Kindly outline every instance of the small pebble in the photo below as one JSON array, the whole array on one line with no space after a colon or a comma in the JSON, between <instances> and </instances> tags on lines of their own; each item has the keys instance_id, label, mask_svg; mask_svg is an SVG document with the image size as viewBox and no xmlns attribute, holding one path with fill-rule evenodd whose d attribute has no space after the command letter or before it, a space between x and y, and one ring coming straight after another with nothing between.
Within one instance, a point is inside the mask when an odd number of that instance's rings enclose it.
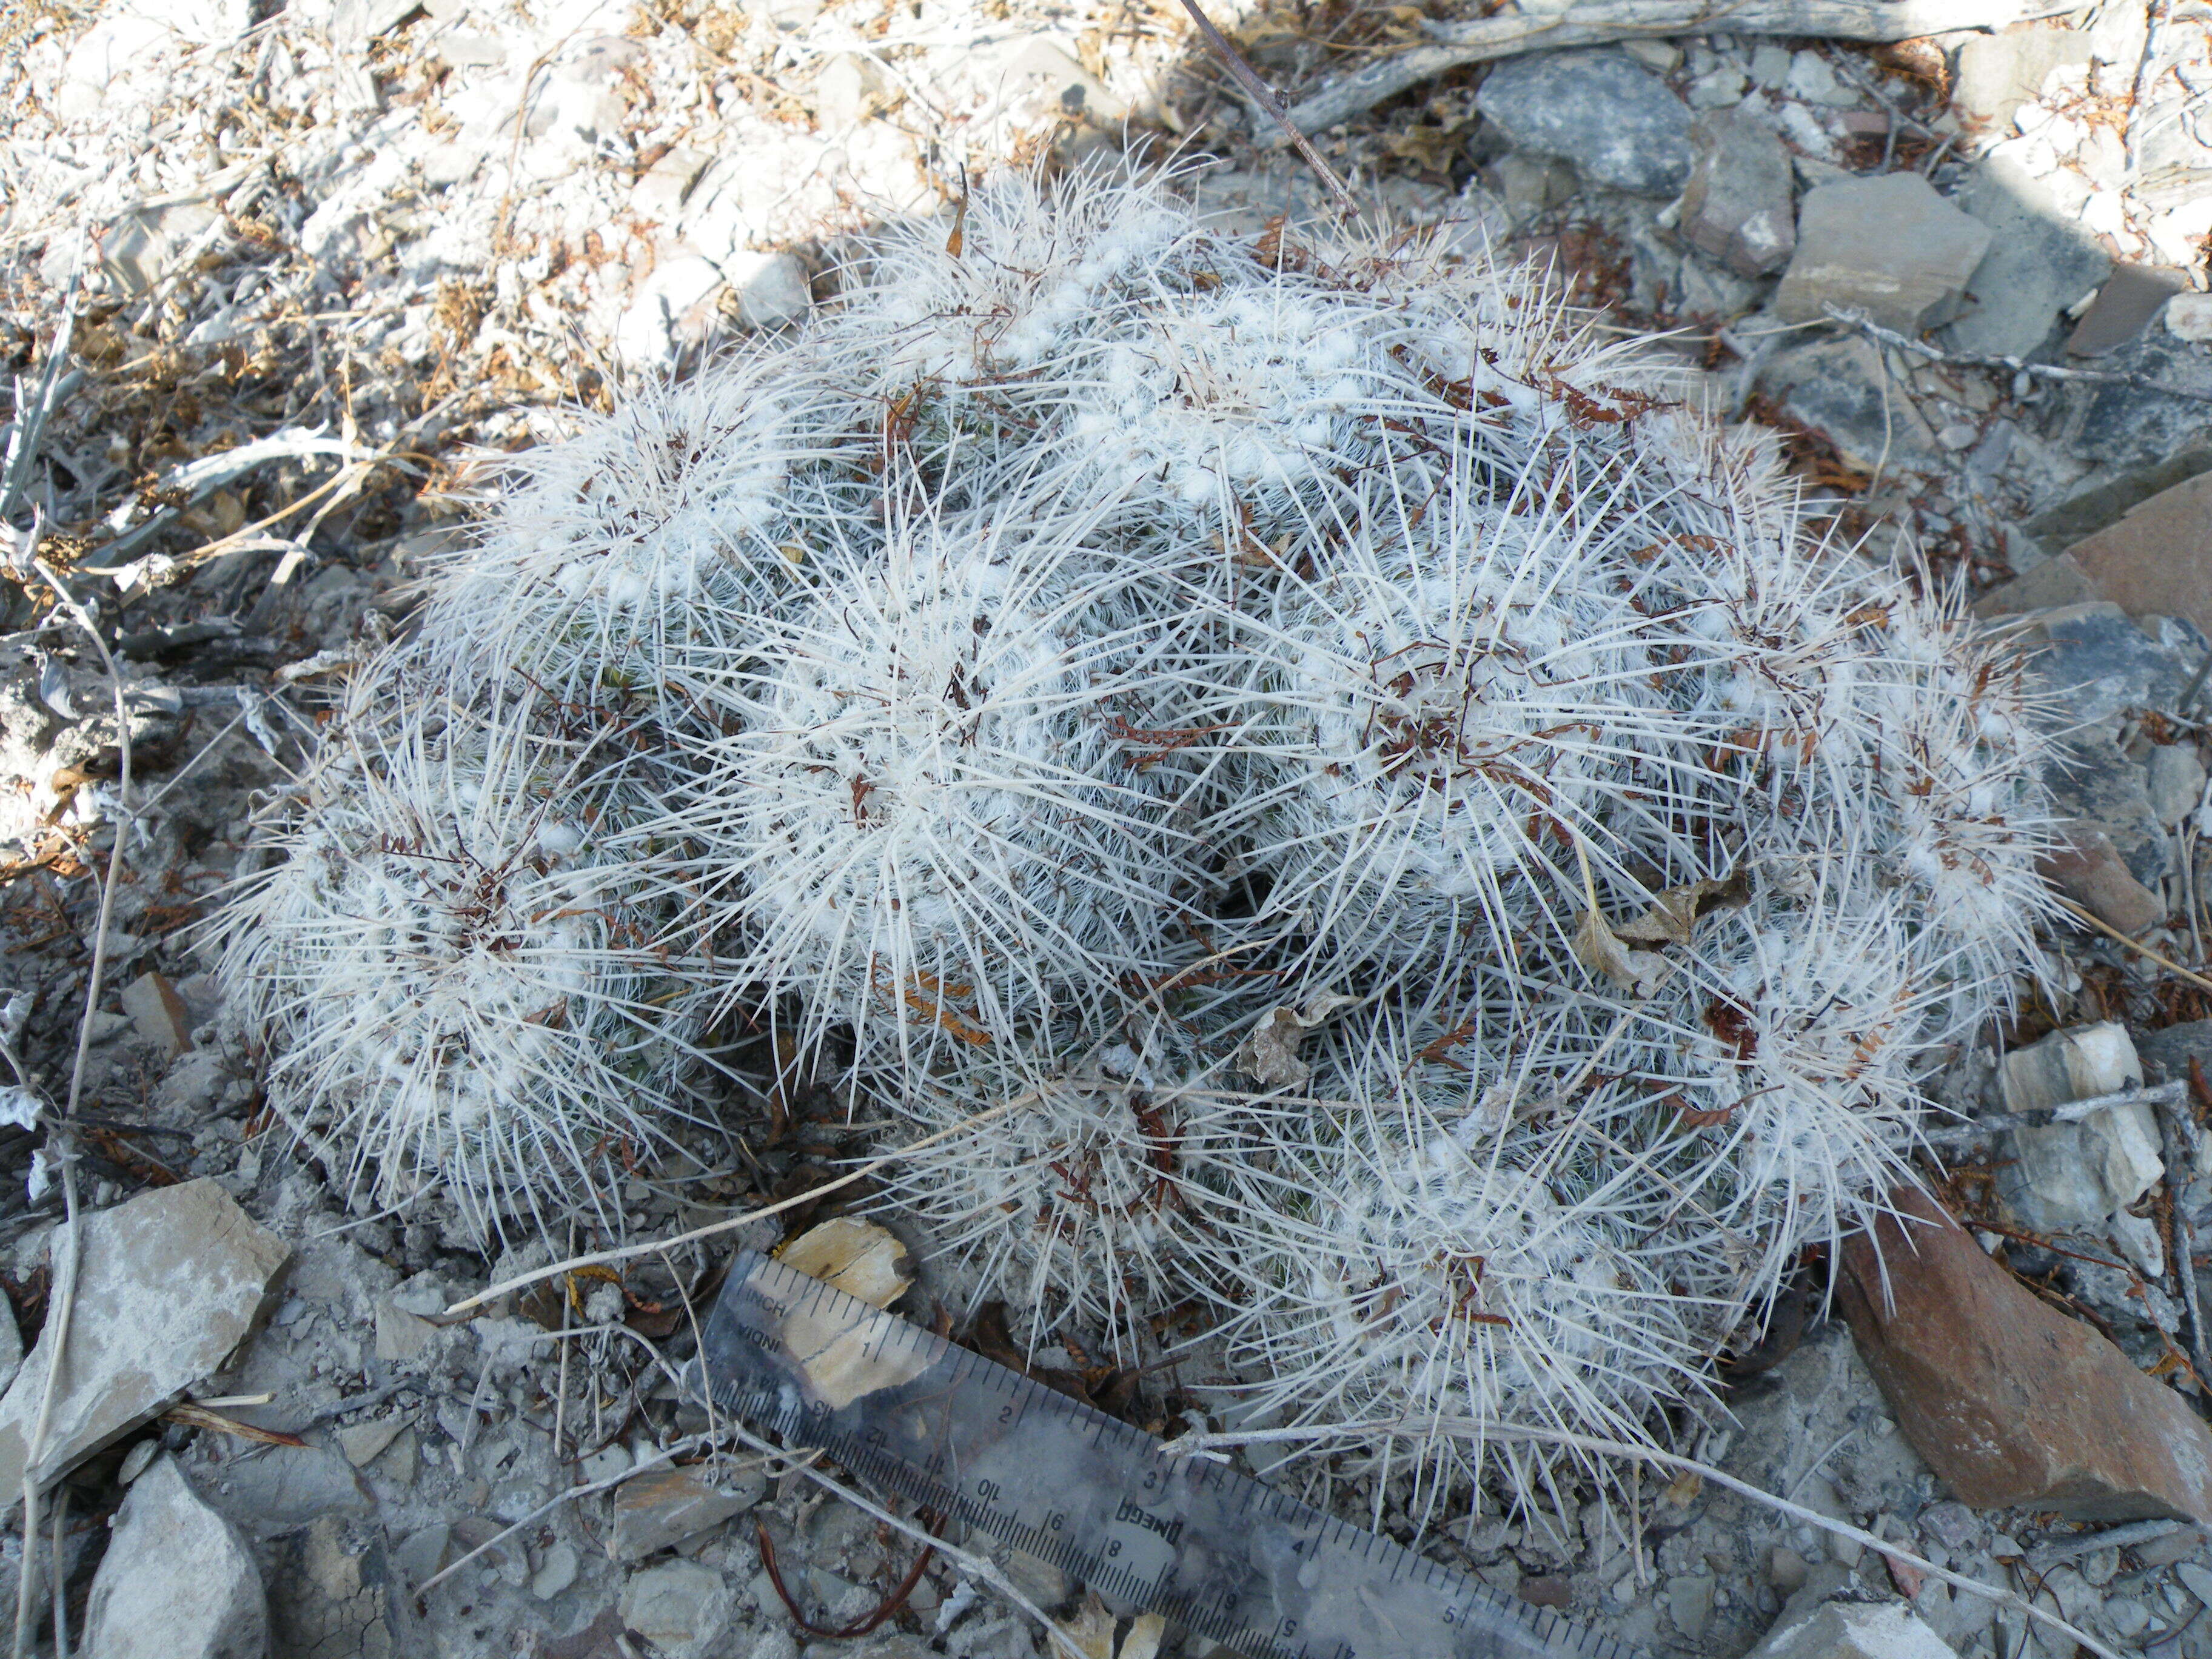
<instances>
[{"instance_id":1,"label":"small pebble","mask_svg":"<svg viewBox=\"0 0 2212 1659\"><path fill-rule=\"evenodd\" d=\"M2151 1620L2151 1613L2139 1602L2130 1599L2118 1598L2106 1601L2103 1609L2103 1618L2107 1627L2123 1639L2131 1638L2142 1632Z\"/></svg>"},{"instance_id":2,"label":"small pebble","mask_svg":"<svg viewBox=\"0 0 2212 1659\"><path fill-rule=\"evenodd\" d=\"M535 1599L549 1601L573 1584L578 1575L580 1565L577 1552L568 1543L556 1543L545 1550L540 1567L530 1582L530 1589Z\"/></svg>"},{"instance_id":3,"label":"small pebble","mask_svg":"<svg viewBox=\"0 0 2212 1659\"><path fill-rule=\"evenodd\" d=\"M1937 432L1937 441L1947 449L1956 451L1970 448L1979 441L1980 434L1977 427L1963 422L1947 424Z\"/></svg>"}]
</instances>

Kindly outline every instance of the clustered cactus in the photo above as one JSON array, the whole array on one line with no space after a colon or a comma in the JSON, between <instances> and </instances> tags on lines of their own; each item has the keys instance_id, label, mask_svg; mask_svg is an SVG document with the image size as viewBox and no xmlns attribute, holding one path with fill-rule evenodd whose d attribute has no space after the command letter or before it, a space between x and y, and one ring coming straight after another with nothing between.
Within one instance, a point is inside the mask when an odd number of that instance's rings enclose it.
<instances>
[{"instance_id":1,"label":"clustered cactus","mask_svg":"<svg viewBox=\"0 0 2212 1659\"><path fill-rule=\"evenodd\" d=\"M1928 593L1816 529L1765 436L1690 410L1668 359L1565 307L1543 277L1413 240L1218 234L1135 166L998 181L945 221L890 232L816 321L526 455L476 544L430 578L416 628L359 680L222 923L226 969L281 1112L386 1204L441 1187L483 1231L590 1202L601 1166L667 1136L735 1034L766 1032L916 1148L884 1190L977 1299L1009 1302L1033 1340L1076 1332L1134 1359L1195 1328L1242 1382L1242 1410L1290 1423L1402 1421L1375 1454L1424 1515L1486 1470L1524 1496L1557 1460L1467 1427L1531 1419L1620 1438L1655 1434L1802 1255L1880 1208L1916 1141L1929 1073L2012 994L2039 918L2040 741L2017 658L1972 632L1954 594Z\"/></svg>"}]
</instances>

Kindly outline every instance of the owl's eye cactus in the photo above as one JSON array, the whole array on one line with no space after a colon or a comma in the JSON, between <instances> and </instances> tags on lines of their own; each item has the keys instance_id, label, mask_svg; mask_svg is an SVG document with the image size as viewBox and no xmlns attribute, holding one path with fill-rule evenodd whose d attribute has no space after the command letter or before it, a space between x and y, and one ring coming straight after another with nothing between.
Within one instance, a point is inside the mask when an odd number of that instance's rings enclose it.
<instances>
[{"instance_id":1,"label":"owl's eye cactus","mask_svg":"<svg viewBox=\"0 0 2212 1659\"><path fill-rule=\"evenodd\" d=\"M1334 1051L1312 1086L1334 1103L1323 1114L1267 1121L1268 1155L1224 1169L1206 1216L1218 1238L1215 1259L1237 1283L1224 1329L1242 1410L1296 1424L1404 1422L1405 1434L1384 1440L1376 1463L1413 1474L1412 1513L1427 1516L1484 1465L1521 1498L1532 1497L1555 1457L1510 1441L1485 1441L1482 1425L1534 1422L1649 1444L1654 1405L1700 1395L1704 1334L1716 1310L1669 1286L1662 1257L1649 1248L1645 1191L1631 1159L1608 1159L1566 1109L1528 1097L1529 1068L1437 1030L1383 1025Z\"/></svg>"},{"instance_id":2,"label":"owl's eye cactus","mask_svg":"<svg viewBox=\"0 0 2212 1659\"><path fill-rule=\"evenodd\" d=\"M280 860L245 881L220 921L222 972L245 1030L266 1048L268 1101L350 1188L386 1207L441 1187L470 1237L530 1232L610 1191L609 1158L662 1143L685 1108L684 1085L700 996L684 967L653 945L666 929L673 874L622 828L636 805L593 781L601 764L589 745L558 744L507 707L489 715L449 704L434 722L421 706L380 723L352 723L305 779L303 796L266 841Z\"/></svg>"},{"instance_id":3,"label":"owl's eye cactus","mask_svg":"<svg viewBox=\"0 0 2212 1659\"><path fill-rule=\"evenodd\" d=\"M1770 438L1705 418L1662 354L1567 310L1543 276L1419 240L1210 229L1162 175L1129 162L981 185L955 215L887 234L808 329L634 399L516 463L477 544L430 574L416 635L351 696L302 798L221 923L226 970L281 1109L379 1203L441 1182L481 1224L592 1203L594 1164L684 1110L689 1069L757 1025L899 1127L884 1209L916 1222L962 1291L1013 1305L1033 1340L1074 1333L1140 1358L1159 1314L1205 1302L1252 1404L1306 1425L1403 1420L1377 1454L1429 1512L1479 1469L1526 1494L1559 1468L1479 1429L1510 1419L1632 1440L1698 1391L1708 1358L1802 1255L1867 1216L1906 1169L1942 1050L2007 1004L2050 902L2039 883L2047 747L2017 659L1972 632L1959 593L1923 593L1815 528ZM1265 1054L1239 1047L1283 1010L1345 1009L1357 1008Z\"/></svg>"},{"instance_id":4,"label":"owl's eye cactus","mask_svg":"<svg viewBox=\"0 0 2212 1659\"><path fill-rule=\"evenodd\" d=\"M1174 764L1148 765L1142 741L1157 705L1179 694L1172 626L1157 614L1131 624L1115 620L1124 592L1147 573L1085 546L1081 520L922 513L892 529L882 545L851 546L818 573L813 596L707 687L721 735L701 741L690 757L693 781L662 827L693 849L703 918L733 984L800 997L809 1045L833 1022L850 1028L863 1054L886 1042L916 1063L949 1047L983 1048L1113 1005L1126 975L1147 975L1201 895L1193 834L1176 822L1183 775Z\"/></svg>"}]
</instances>

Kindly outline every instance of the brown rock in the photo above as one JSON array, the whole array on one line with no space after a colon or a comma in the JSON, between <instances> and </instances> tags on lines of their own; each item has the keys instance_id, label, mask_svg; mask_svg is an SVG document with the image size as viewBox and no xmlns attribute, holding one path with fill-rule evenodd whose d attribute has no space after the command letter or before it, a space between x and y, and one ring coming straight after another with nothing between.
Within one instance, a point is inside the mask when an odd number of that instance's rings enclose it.
<instances>
[{"instance_id":1,"label":"brown rock","mask_svg":"<svg viewBox=\"0 0 2212 1659\"><path fill-rule=\"evenodd\" d=\"M2117 603L2132 614L2181 616L2212 633L2212 472L2185 480L2134 506L2119 520L2072 546L2065 555L2096 589L2098 597Z\"/></svg>"},{"instance_id":2,"label":"brown rock","mask_svg":"<svg viewBox=\"0 0 2212 1659\"><path fill-rule=\"evenodd\" d=\"M2162 898L2146 887L2132 873L2107 833L2077 823L2068 825L2069 841L2040 860L2038 871L2053 887L2118 931L2132 938L2166 920L2167 908Z\"/></svg>"},{"instance_id":3,"label":"brown rock","mask_svg":"<svg viewBox=\"0 0 2212 1659\"><path fill-rule=\"evenodd\" d=\"M1985 619L2022 615L2038 611L2096 601L2104 598L2094 583L2069 554L2063 553L2033 567L2027 574L1986 591L1972 605L1975 616Z\"/></svg>"},{"instance_id":4,"label":"brown rock","mask_svg":"<svg viewBox=\"0 0 2212 1659\"><path fill-rule=\"evenodd\" d=\"M2106 279L2067 341L2068 355L2083 357L2104 356L2136 337L2175 294L2187 290L2190 285L2188 272L2177 267L2122 264Z\"/></svg>"},{"instance_id":5,"label":"brown rock","mask_svg":"<svg viewBox=\"0 0 2212 1659\"><path fill-rule=\"evenodd\" d=\"M2056 1312L2021 1286L1935 1203L1918 1192L1899 1191L1891 1199L1905 1222L1891 1216L1848 1243L1838 1296L1862 1352L1908 1441L1963 1503L1990 1509L2033 1504L2089 1521L2178 1516L2212 1523L2212 1432L2173 1392L2141 1373L2118 1348L2087 1326Z\"/></svg>"}]
</instances>

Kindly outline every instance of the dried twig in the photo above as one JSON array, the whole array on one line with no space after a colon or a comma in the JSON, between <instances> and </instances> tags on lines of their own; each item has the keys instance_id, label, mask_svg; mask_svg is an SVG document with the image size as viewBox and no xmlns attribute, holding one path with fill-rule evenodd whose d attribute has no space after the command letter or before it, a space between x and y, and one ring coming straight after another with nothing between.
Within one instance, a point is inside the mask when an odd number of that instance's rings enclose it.
<instances>
[{"instance_id":1,"label":"dried twig","mask_svg":"<svg viewBox=\"0 0 2212 1659\"><path fill-rule=\"evenodd\" d=\"M2167 1519L2132 1522L2044 1543L2028 1550L2026 1559L2030 1568L2039 1574L2056 1565L2106 1548L2123 1548L2152 1541L2172 1534L2185 1523Z\"/></svg>"},{"instance_id":2,"label":"dried twig","mask_svg":"<svg viewBox=\"0 0 2212 1659\"><path fill-rule=\"evenodd\" d=\"M812 1463L801 1462L793 1471L876 1520L903 1534L919 1544L931 1545L969 1576L984 1583L1039 1625L1063 1659L1087 1659L1061 1626L1019 1590L995 1562L934 1537L914 1522L863 1497ZM728 1432L761 1453L787 1458L797 1455L776 1447L734 1422Z\"/></svg>"},{"instance_id":3,"label":"dried twig","mask_svg":"<svg viewBox=\"0 0 2212 1659\"><path fill-rule=\"evenodd\" d=\"M2072 915L2118 943L2158 963L2191 983L2212 992L2212 981L2176 963L2161 953L2132 939L2098 917L2091 911L2072 900L2060 896L2057 902Z\"/></svg>"},{"instance_id":4,"label":"dried twig","mask_svg":"<svg viewBox=\"0 0 2212 1659\"><path fill-rule=\"evenodd\" d=\"M2135 372L2081 369L2030 361L2013 356L1947 350L1875 324L1865 312L1827 303L1822 307L1831 319L1879 343L1945 366L2007 370L2053 381L2125 385L2185 400L2212 404L2212 392L2176 386Z\"/></svg>"},{"instance_id":5,"label":"dried twig","mask_svg":"<svg viewBox=\"0 0 2212 1659\"><path fill-rule=\"evenodd\" d=\"M1948 1144L1974 1139L2009 1129L2076 1121L2100 1109L2140 1104L2162 1109L2177 1104L2185 1097L2187 1085L2176 1082L2090 1097L2033 1110L1990 1115L1962 1124L1943 1126L1925 1133L1923 1138L1932 1144Z\"/></svg>"},{"instance_id":6,"label":"dried twig","mask_svg":"<svg viewBox=\"0 0 2212 1659\"><path fill-rule=\"evenodd\" d=\"M1346 215L1356 215L1359 209L1343 181L1319 154L1267 83L1206 15L1195 0L1181 0L1210 46L1248 96L1274 121L1285 143L1294 147L1329 190Z\"/></svg>"},{"instance_id":7,"label":"dried twig","mask_svg":"<svg viewBox=\"0 0 2212 1659\"><path fill-rule=\"evenodd\" d=\"M2186 1083L2169 1085L2169 1097L2159 1103L2161 1145L2166 1167L2166 1188L2172 1237L2169 1242L2185 1321L2187 1348L2199 1379L2212 1379L2212 1344L2208 1344L2194 1261L2194 1240L2182 1195L2188 1170L2195 1164L2198 1130L2186 1107Z\"/></svg>"},{"instance_id":8,"label":"dried twig","mask_svg":"<svg viewBox=\"0 0 2212 1659\"><path fill-rule=\"evenodd\" d=\"M1729 33L1887 42L1961 28L1996 27L2074 9L2057 0L1595 0L1546 15L1519 11L1432 27L1437 40L1379 60L1291 106L1287 119L1303 135L1325 130L1425 81L1468 64L1539 50L1606 44L1644 37L1693 34L1723 29Z\"/></svg>"},{"instance_id":9,"label":"dried twig","mask_svg":"<svg viewBox=\"0 0 2212 1659\"><path fill-rule=\"evenodd\" d=\"M794 1625L807 1634L831 1640L854 1639L870 1634L905 1605L936 1551L934 1543L924 1547L899 1584L869 1613L841 1627L820 1626L805 1615L785 1584L773 1542L764 1523L757 1520L755 1528L759 1557L774 1588Z\"/></svg>"},{"instance_id":10,"label":"dried twig","mask_svg":"<svg viewBox=\"0 0 2212 1659\"><path fill-rule=\"evenodd\" d=\"M52 1425L75 1308L82 1241L71 1126L81 1100L94 1015L98 1011L115 898L131 815L130 806L133 759L124 684L120 671L91 617L37 551L34 541L24 550L23 562L52 589L58 600L89 638L110 677L117 728L118 781L113 834L102 885L85 998L62 1121L48 1139L60 1166L64 1206L60 1267L56 1271L52 1313L40 1341L51 1348L38 1413L24 1455L22 1490L24 1545L14 1640L15 1659L28 1653L40 1479L39 1466ZM57 1550L52 1568L58 1577L62 1560Z\"/></svg>"}]
</instances>

